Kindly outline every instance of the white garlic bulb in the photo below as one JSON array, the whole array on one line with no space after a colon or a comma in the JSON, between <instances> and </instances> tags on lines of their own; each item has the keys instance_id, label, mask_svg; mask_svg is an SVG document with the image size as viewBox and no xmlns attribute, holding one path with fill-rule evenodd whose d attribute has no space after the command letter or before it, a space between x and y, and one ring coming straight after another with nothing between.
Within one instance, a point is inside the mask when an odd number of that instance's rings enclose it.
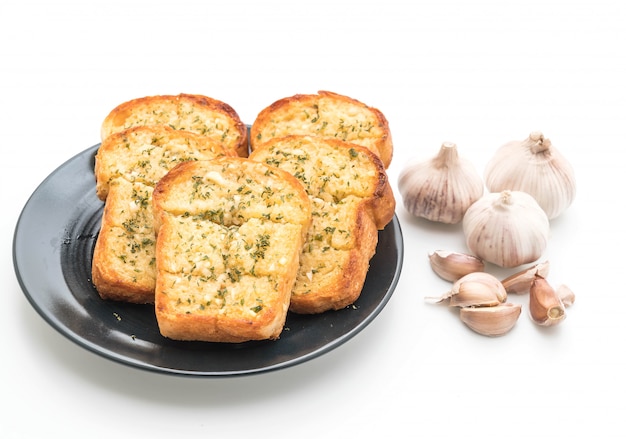
<instances>
[{"instance_id":1,"label":"white garlic bulb","mask_svg":"<svg viewBox=\"0 0 626 439\"><path fill-rule=\"evenodd\" d=\"M491 192L500 192L504 190L511 190L527 192L534 197L547 214L549 219L555 218L573 203L576 191L576 183L573 168L565 158L541 132L532 132L528 138L522 141L512 141L501 146L486 166L484 176L487 189Z\"/></svg>"},{"instance_id":2,"label":"white garlic bulb","mask_svg":"<svg viewBox=\"0 0 626 439\"><path fill-rule=\"evenodd\" d=\"M404 208L415 216L442 223L455 224L461 221L465 212L469 206L483 195L484 187L482 179L470 161L459 156L456 144L451 142L444 142L436 156L428 160L412 163L406 166L399 175L398 188L403 200Z\"/></svg>"},{"instance_id":3,"label":"white garlic bulb","mask_svg":"<svg viewBox=\"0 0 626 439\"><path fill-rule=\"evenodd\" d=\"M541 257L547 245L549 233L549 221L546 214L534 198L525 192L505 190L499 193L489 193L473 204L467 211L463 220L463 228L468 248L478 257L484 260L506 268L514 267L535 261Z\"/></svg>"}]
</instances>

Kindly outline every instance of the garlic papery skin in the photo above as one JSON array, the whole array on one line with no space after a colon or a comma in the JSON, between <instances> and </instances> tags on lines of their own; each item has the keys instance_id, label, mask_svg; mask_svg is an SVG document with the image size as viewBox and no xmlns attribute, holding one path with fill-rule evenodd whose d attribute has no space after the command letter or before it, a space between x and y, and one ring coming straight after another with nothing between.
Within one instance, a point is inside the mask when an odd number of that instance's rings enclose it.
<instances>
[{"instance_id":1,"label":"garlic papery skin","mask_svg":"<svg viewBox=\"0 0 626 439\"><path fill-rule=\"evenodd\" d=\"M489 193L473 204L467 211L463 220L463 229L466 240L466 244L473 254L485 261L506 268L510 268L533 262L540 258L547 247L550 225L547 215L532 196L524 192L506 190L499 193Z\"/></svg>"},{"instance_id":2,"label":"garlic papery skin","mask_svg":"<svg viewBox=\"0 0 626 439\"><path fill-rule=\"evenodd\" d=\"M576 192L576 181L572 166L542 133L537 131L530 134L528 138L522 141L512 141L501 146L486 166L484 176L487 189L491 192L500 192L504 190L522 191L528 193L534 197L550 219L556 218L573 202Z\"/></svg>"},{"instance_id":3,"label":"garlic papery skin","mask_svg":"<svg viewBox=\"0 0 626 439\"><path fill-rule=\"evenodd\" d=\"M398 188L402 198L405 209L415 216L424 218L431 221L449 224L455 224L461 221L465 212L473 202L480 198L484 192L484 184L480 175L470 161L459 156L456 143L444 142L436 156L430 159L409 164L401 171L398 181Z\"/></svg>"},{"instance_id":4,"label":"garlic papery skin","mask_svg":"<svg viewBox=\"0 0 626 439\"><path fill-rule=\"evenodd\" d=\"M514 327L518 320L521 313L521 304L505 303L499 305L491 307L471 307L461 308L459 314L461 321L474 331L482 335L493 337L501 336L507 333Z\"/></svg>"},{"instance_id":5,"label":"garlic papery skin","mask_svg":"<svg viewBox=\"0 0 626 439\"><path fill-rule=\"evenodd\" d=\"M472 255L451 251L441 250L437 250L429 253L429 259L431 267L435 273L443 279L453 282L468 274L475 272L480 272L484 271L484 264L482 260Z\"/></svg>"},{"instance_id":6,"label":"garlic papery skin","mask_svg":"<svg viewBox=\"0 0 626 439\"><path fill-rule=\"evenodd\" d=\"M516 273L502 280L502 283L508 294L514 293L515 294L525 294L529 292L532 283L538 275L544 278L548 275L550 266L549 261L545 261L524 270Z\"/></svg>"},{"instance_id":7,"label":"garlic papery skin","mask_svg":"<svg viewBox=\"0 0 626 439\"><path fill-rule=\"evenodd\" d=\"M566 285L562 284L556 287L556 292L559 298L563 304L566 308L572 306L575 301L575 293Z\"/></svg>"},{"instance_id":8,"label":"garlic papery skin","mask_svg":"<svg viewBox=\"0 0 626 439\"><path fill-rule=\"evenodd\" d=\"M455 282L452 286L451 290L439 297L427 297L426 300L437 304L449 299L448 305L454 307L465 307L496 306L505 302L507 298L506 292L500 281L494 276L485 272L475 272L464 276Z\"/></svg>"},{"instance_id":9,"label":"garlic papery skin","mask_svg":"<svg viewBox=\"0 0 626 439\"><path fill-rule=\"evenodd\" d=\"M537 276L531 286L529 298L529 308L531 319L540 326L554 326L562 322L566 318L565 307L557 292L544 278Z\"/></svg>"}]
</instances>

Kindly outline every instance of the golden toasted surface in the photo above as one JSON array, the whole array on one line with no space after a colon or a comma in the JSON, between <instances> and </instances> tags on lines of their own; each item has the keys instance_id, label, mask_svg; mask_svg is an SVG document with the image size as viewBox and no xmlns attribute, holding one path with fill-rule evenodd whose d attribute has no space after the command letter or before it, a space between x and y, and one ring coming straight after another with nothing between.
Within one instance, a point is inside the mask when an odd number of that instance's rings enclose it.
<instances>
[{"instance_id":1,"label":"golden toasted surface","mask_svg":"<svg viewBox=\"0 0 626 439\"><path fill-rule=\"evenodd\" d=\"M282 332L299 263L300 252L311 220L311 208L308 196L297 179L285 171L243 158L229 158L179 164L157 184L153 197L157 235L156 263L157 267L157 281L155 299L157 321L162 335L173 339L230 342L277 338Z\"/></svg>"},{"instance_id":2,"label":"golden toasted surface","mask_svg":"<svg viewBox=\"0 0 626 439\"><path fill-rule=\"evenodd\" d=\"M132 128L109 136L102 143L96 155L95 162L96 191L99 198L105 201L101 228L95 246L92 264L92 278L97 290L102 298L139 303L149 303L154 301L156 271L155 262L155 232L153 223L152 196L154 186L169 170L179 163L189 160L205 160L234 154L209 138L189 132L175 130L162 126Z\"/></svg>"},{"instance_id":3,"label":"golden toasted surface","mask_svg":"<svg viewBox=\"0 0 626 439\"><path fill-rule=\"evenodd\" d=\"M352 303L359 297L369 266L369 261L374 254L378 240L378 230L382 229L392 220L395 209L395 200L381 160L367 148L334 139L327 139L311 136L289 136L273 139L261 145L251 153L250 159L272 165L291 173L303 184L311 201L312 209L312 221L301 256L297 279L292 294L290 310L299 313L318 313L333 309L340 309Z\"/></svg>"},{"instance_id":4,"label":"golden toasted surface","mask_svg":"<svg viewBox=\"0 0 626 439\"><path fill-rule=\"evenodd\" d=\"M96 191L99 198L105 200L108 194L109 186L114 179L123 178L128 181L143 183L152 187L174 166L183 161L208 159L220 156L233 156L235 153L209 137L199 135L189 131L179 131L166 126L137 126L111 135L103 140L96 155L94 172L96 179Z\"/></svg>"},{"instance_id":5,"label":"golden toasted surface","mask_svg":"<svg viewBox=\"0 0 626 439\"><path fill-rule=\"evenodd\" d=\"M156 272L155 259L155 236L153 228L151 200L152 188L141 183L132 183L120 178L116 180L105 205L101 228L96 241L92 265L92 280L101 298L138 303L153 303Z\"/></svg>"},{"instance_id":6,"label":"golden toasted surface","mask_svg":"<svg viewBox=\"0 0 626 439\"><path fill-rule=\"evenodd\" d=\"M250 135L250 144L252 150L271 139L291 135L311 135L351 142L368 148L379 156L385 168L390 165L393 154L393 146L389 124L383 113L377 109L349 97L326 91L319 91L318 94L299 94L278 100L261 111L251 126Z\"/></svg>"},{"instance_id":7,"label":"golden toasted surface","mask_svg":"<svg viewBox=\"0 0 626 439\"><path fill-rule=\"evenodd\" d=\"M183 130L209 137L233 151L239 156L246 157L248 153L247 129L234 109L229 105L221 101L206 96L189 94L163 95L142 97L125 102L113 109L106 117L101 127L101 135L102 141L114 133L136 126L164 125L177 130Z\"/></svg>"}]
</instances>

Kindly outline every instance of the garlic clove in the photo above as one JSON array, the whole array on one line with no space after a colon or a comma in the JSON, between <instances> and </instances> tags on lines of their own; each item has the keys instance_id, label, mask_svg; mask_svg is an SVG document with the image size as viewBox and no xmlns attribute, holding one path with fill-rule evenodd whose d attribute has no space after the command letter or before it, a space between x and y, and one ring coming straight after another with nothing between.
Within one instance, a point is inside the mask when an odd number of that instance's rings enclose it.
<instances>
[{"instance_id":1,"label":"garlic clove","mask_svg":"<svg viewBox=\"0 0 626 439\"><path fill-rule=\"evenodd\" d=\"M491 274L483 272L475 272L464 276L455 282L452 287L453 294L450 298L450 306L456 306L460 307L471 306L494 306L506 301L507 297L506 291L500 281Z\"/></svg>"},{"instance_id":2,"label":"garlic clove","mask_svg":"<svg viewBox=\"0 0 626 439\"><path fill-rule=\"evenodd\" d=\"M539 325L544 326L554 326L562 322L566 316L564 305L555 290L544 278L537 276L533 282L530 289L529 304L530 315L533 321Z\"/></svg>"},{"instance_id":3,"label":"garlic clove","mask_svg":"<svg viewBox=\"0 0 626 439\"><path fill-rule=\"evenodd\" d=\"M491 307L468 307L460 309L460 317L461 321L474 331L482 335L494 337L500 336L506 334L514 327L518 320L521 313L521 305L510 303L505 303Z\"/></svg>"},{"instance_id":4,"label":"garlic clove","mask_svg":"<svg viewBox=\"0 0 626 439\"><path fill-rule=\"evenodd\" d=\"M485 184L490 192L500 192L504 190L513 190L526 192L535 198L550 219L556 218L573 202L576 192L576 180L572 166L566 159L540 131L532 132L526 140L508 142L500 147L486 166L484 174Z\"/></svg>"},{"instance_id":5,"label":"garlic clove","mask_svg":"<svg viewBox=\"0 0 626 439\"><path fill-rule=\"evenodd\" d=\"M556 292L564 306L568 307L573 305L575 301L575 295L573 291L567 286L562 284L556 288Z\"/></svg>"},{"instance_id":6,"label":"garlic clove","mask_svg":"<svg viewBox=\"0 0 626 439\"><path fill-rule=\"evenodd\" d=\"M454 282L465 275L474 272L480 272L484 271L484 264L482 260L472 255L451 251L437 250L429 253L429 258L431 267L435 273L445 280Z\"/></svg>"},{"instance_id":7,"label":"garlic clove","mask_svg":"<svg viewBox=\"0 0 626 439\"><path fill-rule=\"evenodd\" d=\"M505 190L499 193L489 193L474 203L466 212L463 222L463 229L468 247L472 253L486 262L490 262L502 267L509 268L533 262L541 257L547 245L550 224L546 214L541 208L533 197L524 192Z\"/></svg>"},{"instance_id":8,"label":"garlic clove","mask_svg":"<svg viewBox=\"0 0 626 439\"><path fill-rule=\"evenodd\" d=\"M502 280L502 283L508 294L525 294L529 292L532 283L537 275L546 278L549 272L549 262L545 261L524 270L516 273Z\"/></svg>"},{"instance_id":9,"label":"garlic clove","mask_svg":"<svg viewBox=\"0 0 626 439\"><path fill-rule=\"evenodd\" d=\"M439 297L427 297L426 300L433 303L440 303L447 300L449 305L454 307L495 306L505 302L507 298L506 292L500 281L494 276L485 272L475 272L466 275L455 282L452 286L451 290Z\"/></svg>"},{"instance_id":10,"label":"garlic clove","mask_svg":"<svg viewBox=\"0 0 626 439\"><path fill-rule=\"evenodd\" d=\"M438 154L430 159L409 164L401 171L398 181L398 188L402 198L404 207L415 216L424 218L431 221L452 224L460 223L465 212L474 201L481 197L484 191L484 184L481 177L470 161L459 156L456 143L444 142L441 146Z\"/></svg>"}]
</instances>

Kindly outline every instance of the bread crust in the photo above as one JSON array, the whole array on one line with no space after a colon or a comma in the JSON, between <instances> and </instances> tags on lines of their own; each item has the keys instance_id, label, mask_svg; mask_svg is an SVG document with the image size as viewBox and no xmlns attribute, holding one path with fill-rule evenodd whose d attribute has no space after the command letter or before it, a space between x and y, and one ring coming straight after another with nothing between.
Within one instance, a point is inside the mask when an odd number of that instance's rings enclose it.
<instances>
[{"instance_id":1,"label":"bread crust","mask_svg":"<svg viewBox=\"0 0 626 439\"><path fill-rule=\"evenodd\" d=\"M95 244L92 262L92 281L102 299L124 301L134 303L153 303L156 278L154 221L151 201L153 188L163 175L181 161L206 159L235 154L210 138L185 131L175 130L165 126L138 126L108 136L102 143L96 155L94 168L97 196L105 202L100 230Z\"/></svg>"},{"instance_id":2,"label":"bread crust","mask_svg":"<svg viewBox=\"0 0 626 439\"><path fill-rule=\"evenodd\" d=\"M289 173L245 158L224 157L208 161L182 163L169 172L156 186L153 197L157 235L156 254L157 276L155 299L155 311L161 334L172 339L231 343L278 338L283 329L298 268L301 249L311 220L310 200L299 181Z\"/></svg>"},{"instance_id":3,"label":"bread crust","mask_svg":"<svg viewBox=\"0 0 626 439\"><path fill-rule=\"evenodd\" d=\"M101 140L114 133L119 132L134 126L147 125L166 125L178 130L185 130L208 136L221 143L228 149L234 150L238 156L247 157L248 153L248 145L247 128L233 107L226 103L216 99L202 95L181 93L177 95L159 95L136 98L123 103L114 108L105 118L101 127Z\"/></svg>"},{"instance_id":4,"label":"bread crust","mask_svg":"<svg viewBox=\"0 0 626 439\"><path fill-rule=\"evenodd\" d=\"M340 309L354 303L361 293L369 267L369 262L375 253L378 240L378 230L382 230L392 219L395 212L395 199L382 162L379 157L368 148L334 139L294 135L273 139L261 145L251 153L250 158L288 171L302 182L312 202L312 221L300 259L299 273L291 296L290 311L302 314L311 314Z\"/></svg>"},{"instance_id":5,"label":"bread crust","mask_svg":"<svg viewBox=\"0 0 626 439\"><path fill-rule=\"evenodd\" d=\"M393 144L388 121L382 112L353 98L328 91L320 91L316 94L298 94L280 99L263 109L252 124L250 131L250 145L252 150L275 137L291 135L312 135L327 138L334 138L367 147L379 156L385 168L389 168L393 155Z\"/></svg>"}]
</instances>

